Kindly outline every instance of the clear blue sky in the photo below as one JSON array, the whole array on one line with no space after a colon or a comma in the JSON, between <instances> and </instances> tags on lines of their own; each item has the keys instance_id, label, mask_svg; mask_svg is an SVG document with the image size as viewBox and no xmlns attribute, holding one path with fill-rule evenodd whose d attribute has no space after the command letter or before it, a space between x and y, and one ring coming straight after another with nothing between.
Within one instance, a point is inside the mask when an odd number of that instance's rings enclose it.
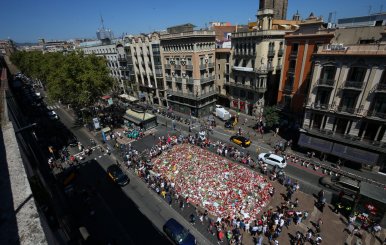
<instances>
[{"instance_id":1,"label":"clear blue sky","mask_svg":"<svg viewBox=\"0 0 386 245\"><path fill-rule=\"evenodd\" d=\"M189 22L199 27L205 27L206 23L213 21L228 21L234 24L243 24L256 19L255 15L258 8L258 0L197 0L191 1L181 0L58 0L2 0L0 18L0 39L10 38L18 42L35 42L42 37L48 40L57 39L67 39L79 37L96 38L95 32L100 25L100 16L102 14L106 27L111 28L115 36L120 36L124 33L136 34L142 32L146 33L157 30L163 30L170 26ZM336 11L336 18L367 15L371 7L371 13L379 12L383 3L383 10L386 11L386 0L289 0L287 18L291 18L298 9L302 18L306 18L312 11L318 16L323 16L326 22L329 13Z\"/></svg>"}]
</instances>

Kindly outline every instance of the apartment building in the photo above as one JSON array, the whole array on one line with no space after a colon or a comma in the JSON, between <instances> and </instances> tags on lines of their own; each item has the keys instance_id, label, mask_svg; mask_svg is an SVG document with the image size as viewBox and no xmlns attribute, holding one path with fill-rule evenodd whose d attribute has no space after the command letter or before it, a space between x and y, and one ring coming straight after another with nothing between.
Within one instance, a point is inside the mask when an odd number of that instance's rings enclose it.
<instances>
[{"instance_id":1,"label":"apartment building","mask_svg":"<svg viewBox=\"0 0 386 245\"><path fill-rule=\"evenodd\" d=\"M114 78L117 82L118 88L113 88L113 90L117 90L125 93L126 88L125 83L126 79L129 75L127 71L121 69L118 57L117 45L119 45L119 40L112 40L107 44L99 39L95 41L89 41L80 43L78 49L83 51L87 55L94 54L97 56L104 57L107 62L107 66L110 71L110 76Z\"/></svg>"},{"instance_id":2,"label":"apartment building","mask_svg":"<svg viewBox=\"0 0 386 245\"><path fill-rule=\"evenodd\" d=\"M376 38L376 43L370 44L355 44L347 45L339 43L334 43L319 47L317 52L314 56L314 70L304 116L303 129L297 144L343 160L347 166L352 166L370 168L374 170L385 169L386 150L386 33L383 29ZM360 42L361 38L352 34L353 42ZM361 29L354 28L352 33L357 33Z\"/></svg>"},{"instance_id":3,"label":"apartment building","mask_svg":"<svg viewBox=\"0 0 386 245\"><path fill-rule=\"evenodd\" d=\"M201 117L210 114L214 109L217 96L217 92L215 86L215 32L206 30L194 30L190 23L185 25L172 27L168 28L168 33L161 34L160 40L164 77L166 83L168 106L173 110L198 117ZM183 33L178 31L183 29Z\"/></svg>"},{"instance_id":4,"label":"apartment building","mask_svg":"<svg viewBox=\"0 0 386 245\"><path fill-rule=\"evenodd\" d=\"M279 85L282 59L284 48L284 37L285 33L296 29L298 21L274 20L275 9L263 7L269 6L264 1L260 1L260 7L257 14L257 23L253 30L254 31L236 32L232 34L232 50L231 61L230 80L225 82L230 100L230 107L250 115L258 116L262 114L264 105L272 105L276 104L277 93Z\"/></svg>"},{"instance_id":5,"label":"apartment building","mask_svg":"<svg viewBox=\"0 0 386 245\"><path fill-rule=\"evenodd\" d=\"M230 77L230 64L231 48L216 48L215 55L215 75L216 73L215 83L216 89L218 93L218 98L217 103L220 105L224 106L229 107L230 101L227 94L228 94L226 88L225 83L229 83Z\"/></svg>"},{"instance_id":6,"label":"apartment building","mask_svg":"<svg viewBox=\"0 0 386 245\"><path fill-rule=\"evenodd\" d=\"M286 43L284 50L278 50L280 51L284 51L283 60L283 67L281 75L277 101L279 110L280 108L283 113L289 115L295 120L301 121L304 111L304 104L307 97L311 78L313 64L312 55L317 52L318 46L329 44L334 35L335 29L331 29L327 28L327 23L324 23L322 19L315 17L312 12L309 17L299 23L299 29L293 32L286 34L284 38Z\"/></svg>"},{"instance_id":7,"label":"apartment building","mask_svg":"<svg viewBox=\"0 0 386 245\"><path fill-rule=\"evenodd\" d=\"M160 48L160 34L156 32L147 35L143 34L135 36L128 36L124 38L124 48L126 56L124 57L127 61L127 68L130 74L130 83L135 95L141 100L147 101L147 103L163 106L167 106L165 86L163 76L162 64Z\"/></svg>"}]
</instances>

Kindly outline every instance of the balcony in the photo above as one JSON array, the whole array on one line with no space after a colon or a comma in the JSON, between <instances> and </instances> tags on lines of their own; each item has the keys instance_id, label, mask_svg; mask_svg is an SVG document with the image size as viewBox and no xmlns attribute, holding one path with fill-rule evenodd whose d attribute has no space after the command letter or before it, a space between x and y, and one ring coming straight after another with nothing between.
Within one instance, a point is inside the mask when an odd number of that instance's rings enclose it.
<instances>
[{"instance_id":1,"label":"balcony","mask_svg":"<svg viewBox=\"0 0 386 245\"><path fill-rule=\"evenodd\" d=\"M279 57L283 56L284 52L284 49L282 48L281 47L278 51L278 56L281 56Z\"/></svg>"},{"instance_id":2,"label":"balcony","mask_svg":"<svg viewBox=\"0 0 386 245\"><path fill-rule=\"evenodd\" d=\"M174 66L175 70L180 70L181 69L181 65L177 64L179 65L176 65Z\"/></svg>"},{"instance_id":3,"label":"balcony","mask_svg":"<svg viewBox=\"0 0 386 245\"><path fill-rule=\"evenodd\" d=\"M125 66L121 66L118 68L122 71L129 71L129 67Z\"/></svg>"},{"instance_id":4,"label":"balcony","mask_svg":"<svg viewBox=\"0 0 386 245\"><path fill-rule=\"evenodd\" d=\"M208 63L208 68L214 68L214 63Z\"/></svg>"},{"instance_id":5,"label":"balcony","mask_svg":"<svg viewBox=\"0 0 386 245\"><path fill-rule=\"evenodd\" d=\"M215 76L213 75L214 76L204 77L200 78L201 82L201 84L207 83L215 80Z\"/></svg>"},{"instance_id":6,"label":"balcony","mask_svg":"<svg viewBox=\"0 0 386 245\"><path fill-rule=\"evenodd\" d=\"M320 111L333 111L334 109L334 105L330 104L313 103L312 103L308 105L306 105L306 108Z\"/></svg>"},{"instance_id":7,"label":"balcony","mask_svg":"<svg viewBox=\"0 0 386 245\"><path fill-rule=\"evenodd\" d=\"M267 65L267 69L268 71L272 71L276 68L271 64L268 64L270 65Z\"/></svg>"},{"instance_id":8,"label":"balcony","mask_svg":"<svg viewBox=\"0 0 386 245\"><path fill-rule=\"evenodd\" d=\"M169 64L165 64L165 69L171 69L171 65Z\"/></svg>"},{"instance_id":9,"label":"balcony","mask_svg":"<svg viewBox=\"0 0 386 245\"><path fill-rule=\"evenodd\" d=\"M186 79L186 83L188 84L192 84L193 86L194 82L194 79L191 77L190 77Z\"/></svg>"},{"instance_id":10,"label":"balcony","mask_svg":"<svg viewBox=\"0 0 386 245\"><path fill-rule=\"evenodd\" d=\"M277 64L279 65L276 65L276 70L281 70L282 69L282 65L281 64Z\"/></svg>"},{"instance_id":11,"label":"balcony","mask_svg":"<svg viewBox=\"0 0 386 245\"><path fill-rule=\"evenodd\" d=\"M291 51L290 56L292 57L296 57L298 55L298 51L296 49L295 51Z\"/></svg>"},{"instance_id":12,"label":"balcony","mask_svg":"<svg viewBox=\"0 0 386 245\"><path fill-rule=\"evenodd\" d=\"M200 67L199 65L200 70L202 70L206 69L206 64L200 64Z\"/></svg>"},{"instance_id":13,"label":"balcony","mask_svg":"<svg viewBox=\"0 0 386 245\"><path fill-rule=\"evenodd\" d=\"M374 111L368 111L366 116L370 118L379 119L386 119L386 113Z\"/></svg>"},{"instance_id":14,"label":"balcony","mask_svg":"<svg viewBox=\"0 0 386 245\"><path fill-rule=\"evenodd\" d=\"M250 72L254 72L254 68L250 67L234 66L231 68L236 71Z\"/></svg>"},{"instance_id":15,"label":"balcony","mask_svg":"<svg viewBox=\"0 0 386 245\"><path fill-rule=\"evenodd\" d=\"M168 77L167 77L164 79L168 82L172 82L172 77L170 76Z\"/></svg>"},{"instance_id":16,"label":"balcony","mask_svg":"<svg viewBox=\"0 0 386 245\"><path fill-rule=\"evenodd\" d=\"M274 57L275 55L275 50L268 50L268 57Z\"/></svg>"},{"instance_id":17,"label":"balcony","mask_svg":"<svg viewBox=\"0 0 386 245\"><path fill-rule=\"evenodd\" d=\"M169 90L168 93L174 96L175 96L192 99L193 100L200 100L217 94L217 92L213 90L211 91L204 91L200 93L194 93L190 92L188 93L184 93L182 92Z\"/></svg>"},{"instance_id":18,"label":"balcony","mask_svg":"<svg viewBox=\"0 0 386 245\"><path fill-rule=\"evenodd\" d=\"M331 88L329 87L334 87L335 81L336 80L330 79L320 79L318 80L317 81L316 86L322 87L326 87Z\"/></svg>"},{"instance_id":19,"label":"balcony","mask_svg":"<svg viewBox=\"0 0 386 245\"><path fill-rule=\"evenodd\" d=\"M123 62L127 61L126 56L118 56L118 60L119 62Z\"/></svg>"},{"instance_id":20,"label":"balcony","mask_svg":"<svg viewBox=\"0 0 386 245\"><path fill-rule=\"evenodd\" d=\"M176 83L182 83L182 78L180 77L176 77L175 79Z\"/></svg>"},{"instance_id":21,"label":"balcony","mask_svg":"<svg viewBox=\"0 0 386 245\"><path fill-rule=\"evenodd\" d=\"M342 88L344 89L351 90L361 91L363 88L364 84L363 82L351 81L347 81L343 84Z\"/></svg>"},{"instance_id":22,"label":"balcony","mask_svg":"<svg viewBox=\"0 0 386 245\"><path fill-rule=\"evenodd\" d=\"M386 93L386 84L382 83L380 83L376 85L376 87L375 92L378 93Z\"/></svg>"},{"instance_id":23,"label":"balcony","mask_svg":"<svg viewBox=\"0 0 386 245\"><path fill-rule=\"evenodd\" d=\"M188 63L185 67L186 70L193 70L193 65L188 65Z\"/></svg>"},{"instance_id":24,"label":"balcony","mask_svg":"<svg viewBox=\"0 0 386 245\"><path fill-rule=\"evenodd\" d=\"M239 83L229 82L225 82L225 86L230 86L239 88L249 90L255 92L262 93L266 92L266 87L259 87L248 84Z\"/></svg>"},{"instance_id":25,"label":"balcony","mask_svg":"<svg viewBox=\"0 0 386 245\"><path fill-rule=\"evenodd\" d=\"M341 106L337 108L336 113L343 114L347 115L348 114L352 116L358 116L362 117L366 115L367 114L368 116L368 113L366 113L366 110L358 108L354 108L350 107Z\"/></svg>"},{"instance_id":26,"label":"balcony","mask_svg":"<svg viewBox=\"0 0 386 245\"><path fill-rule=\"evenodd\" d=\"M288 93L286 94L291 93L293 92L293 85L288 85L286 84L284 88L284 93Z\"/></svg>"},{"instance_id":27,"label":"balcony","mask_svg":"<svg viewBox=\"0 0 386 245\"><path fill-rule=\"evenodd\" d=\"M287 73L291 73L291 74L295 73L295 68L288 68L288 69Z\"/></svg>"}]
</instances>

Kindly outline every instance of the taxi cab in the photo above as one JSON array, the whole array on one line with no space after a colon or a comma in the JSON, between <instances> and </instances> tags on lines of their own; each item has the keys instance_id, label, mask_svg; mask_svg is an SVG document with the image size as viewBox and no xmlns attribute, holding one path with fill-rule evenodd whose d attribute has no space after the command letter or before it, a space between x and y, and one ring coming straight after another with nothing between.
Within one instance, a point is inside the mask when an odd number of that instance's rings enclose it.
<instances>
[{"instance_id":1,"label":"taxi cab","mask_svg":"<svg viewBox=\"0 0 386 245\"><path fill-rule=\"evenodd\" d=\"M124 186L129 183L129 178L122 170L118 165L114 164L112 165L110 165L107 169L107 173L110 178L117 184L120 186Z\"/></svg>"},{"instance_id":2,"label":"taxi cab","mask_svg":"<svg viewBox=\"0 0 386 245\"><path fill-rule=\"evenodd\" d=\"M252 142L247 138L243 136L237 135L233 135L235 136L231 136L230 141L234 143L243 147L247 147L250 146Z\"/></svg>"}]
</instances>

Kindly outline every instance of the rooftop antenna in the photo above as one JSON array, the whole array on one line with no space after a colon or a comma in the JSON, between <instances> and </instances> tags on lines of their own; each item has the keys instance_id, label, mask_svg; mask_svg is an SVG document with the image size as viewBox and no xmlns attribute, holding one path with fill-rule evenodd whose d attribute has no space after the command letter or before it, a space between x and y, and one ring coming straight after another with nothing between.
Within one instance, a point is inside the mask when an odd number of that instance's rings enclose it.
<instances>
[{"instance_id":1,"label":"rooftop antenna","mask_svg":"<svg viewBox=\"0 0 386 245\"><path fill-rule=\"evenodd\" d=\"M101 21L102 29L106 29L104 27L104 21L102 15L100 15Z\"/></svg>"}]
</instances>

